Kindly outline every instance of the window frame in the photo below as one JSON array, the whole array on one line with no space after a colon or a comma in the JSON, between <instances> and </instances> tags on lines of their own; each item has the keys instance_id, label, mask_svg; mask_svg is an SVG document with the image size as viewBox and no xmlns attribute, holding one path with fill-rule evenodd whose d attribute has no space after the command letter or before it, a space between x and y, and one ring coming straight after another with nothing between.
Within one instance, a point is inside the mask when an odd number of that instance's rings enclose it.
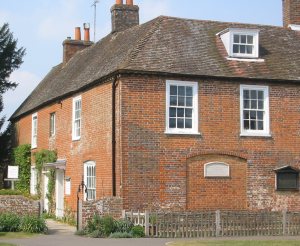
<instances>
[{"instance_id":1,"label":"window frame","mask_svg":"<svg viewBox=\"0 0 300 246\"><path fill-rule=\"evenodd\" d=\"M270 123L269 102L269 86L251 85L246 85L242 84L241 86L240 84L240 135L243 136L253 136L270 137ZM264 106L263 125L264 130L254 130L248 129L247 131L244 127L244 90L254 90L263 91L264 95Z\"/></svg>"},{"instance_id":2,"label":"window frame","mask_svg":"<svg viewBox=\"0 0 300 246\"><path fill-rule=\"evenodd\" d=\"M259 30L243 29L230 29L230 41L229 54L231 57L238 58L259 58ZM234 42L234 35L240 35L253 36L253 52L252 54L236 53L233 52ZM241 43L238 44L241 45Z\"/></svg>"},{"instance_id":3,"label":"window frame","mask_svg":"<svg viewBox=\"0 0 300 246\"><path fill-rule=\"evenodd\" d=\"M38 116L37 112L33 114L32 115L32 122L31 139L31 149L33 149L37 148L37 144L38 128Z\"/></svg>"},{"instance_id":4,"label":"window frame","mask_svg":"<svg viewBox=\"0 0 300 246\"><path fill-rule=\"evenodd\" d=\"M51 114L50 112L50 126L49 133L50 137L54 137L56 134L56 112L52 112Z\"/></svg>"},{"instance_id":5,"label":"window frame","mask_svg":"<svg viewBox=\"0 0 300 246\"><path fill-rule=\"evenodd\" d=\"M294 169L289 166L275 170L275 182L276 191L298 191L299 189L299 171L298 171ZM279 176L286 174L295 174L296 176L296 187L278 187L279 181Z\"/></svg>"},{"instance_id":6,"label":"window frame","mask_svg":"<svg viewBox=\"0 0 300 246\"><path fill-rule=\"evenodd\" d=\"M165 133L168 134L184 134L199 135L198 126L198 82L185 81L173 80L167 80L166 83L166 123L165 121L166 126ZM169 109L171 105L170 104L170 88L172 85L179 86L188 86L193 88L193 92L192 121L192 128L187 129L174 128L170 128L169 125L170 114Z\"/></svg>"},{"instance_id":7,"label":"window frame","mask_svg":"<svg viewBox=\"0 0 300 246\"><path fill-rule=\"evenodd\" d=\"M96 200L96 163L93 161L89 161L84 163L84 182L86 186L86 192L84 192L84 201L91 201ZM93 184L94 182L94 187L88 187L89 183L88 181L88 177L93 177L94 179ZM92 190L94 194L94 198L92 199L88 199L88 191L91 190ZM94 176L88 176L88 168L93 168L94 170Z\"/></svg>"},{"instance_id":8,"label":"window frame","mask_svg":"<svg viewBox=\"0 0 300 246\"><path fill-rule=\"evenodd\" d=\"M73 97L72 110L72 139L73 141L80 140L81 136L82 122L82 99L81 95L74 98ZM76 104L79 100L80 102L80 117L76 119ZM77 131L76 122L79 121L79 135L77 135Z\"/></svg>"}]
</instances>

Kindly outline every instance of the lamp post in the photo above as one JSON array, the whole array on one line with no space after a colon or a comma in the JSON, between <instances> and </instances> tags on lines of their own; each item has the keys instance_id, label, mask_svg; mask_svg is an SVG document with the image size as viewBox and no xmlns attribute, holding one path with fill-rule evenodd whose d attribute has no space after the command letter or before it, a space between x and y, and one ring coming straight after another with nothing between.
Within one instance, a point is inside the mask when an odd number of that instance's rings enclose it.
<instances>
[{"instance_id":1,"label":"lamp post","mask_svg":"<svg viewBox=\"0 0 300 246\"><path fill-rule=\"evenodd\" d=\"M79 202L80 200L79 195L81 192L82 191L86 193L87 195L87 187L84 182L83 178L82 176L82 180L78 187L77 194L77 232L79 229Z\"/></svg>"}]
</instances>

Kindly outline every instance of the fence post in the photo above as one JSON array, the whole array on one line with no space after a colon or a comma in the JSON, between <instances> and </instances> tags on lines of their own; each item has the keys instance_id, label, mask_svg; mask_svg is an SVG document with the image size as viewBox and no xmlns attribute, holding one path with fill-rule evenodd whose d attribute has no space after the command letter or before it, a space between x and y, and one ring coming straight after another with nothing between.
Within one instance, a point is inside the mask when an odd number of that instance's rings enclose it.
<instances>
[{"instance_id":1,"label":"fence post","mask_svg":"<svg viewBox=\"0 0 300 246\"><path fill-rule=\"evenodd\" d=\"M287 221L287 209L284 209L282 212L283 217L282 215L283 232L283 235L286 235L286 231Z\"/></svg>"},{"instance_id":2,"label":"fence post","mask_svg":"<svg viewBox=\"0 0 300 246\"><path fill-rule=\"evenodd\" d=\"M122 210L122 219L126 219L126 210Z\"/></svg>"},{"instance_id":3,"label":"fence post","mask_svg":"<svg viewBox=\"0 0 300 246\"><path fill-rule=\"evenodd\" d=\"M83 226L82 221L83 223L82 212L82 206L83 208L82 203L82 202L80 199L78 202L78 227L77 225L78 229L78 230L82 230Z\"/></svg>"},{"instance_id":4,"label":"fence post","mask_svg":"<svg viewBox=\"0 0 300 246\"><path fill-rule=\"evenodd\" d=\"M220 234L221 230L221 225L220 221L221 223L220 219L221 221L220 216L220 210L218 210L217 209L215 218L216 228L216 237L219 237L221 233Z\"/></svg>"},{"instance_id":5,"label":"fence post","mask_svg":"<svg viewBox=\"0 0 300 246\"><path fill-rule=\"evenodd\" d=\"M145 210L145 236L148 237L149 235L149 230L150 216L148 215L150 215L148 210Z\"/></svg>"}]
</instances>

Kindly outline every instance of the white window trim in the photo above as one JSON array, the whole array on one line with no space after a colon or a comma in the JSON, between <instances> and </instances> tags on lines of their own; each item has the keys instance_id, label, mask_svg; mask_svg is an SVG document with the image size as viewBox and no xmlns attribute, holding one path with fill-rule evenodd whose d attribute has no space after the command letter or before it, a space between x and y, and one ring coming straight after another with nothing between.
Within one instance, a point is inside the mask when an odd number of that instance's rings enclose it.
<instances>
[{"instance_id":1,"label":"white window trim","mask_svg":"<svg viewBox=\"0 0 300 246\"><path fill-rule=\"evenodd\" d=\"M231 57L246 58L258 58L259 56L259 30L245 29L230 29L230 50L229 54ZM253 37L253 54L245 54L239 53L237 54L233 52L234 36L235 35L252 35Z\"/></svg>"},{"instance_id":2,"label":"white window trim","mask_svg":"<svg viewBox=\"0 0 300 246\"><path fill-rule=\"evenodd\" d=\"M79 96L78 96L74 98L73 97L72 110L72 140L77 141L75 140L80 140L81 136L82 122L82 99L81 95ZM81 100L79 101L81 101L81 105L80 122L80 135L78 136L76 136L75 121L75 105L77 101Z\"/></svg>"},{"instance_id":3,"label":"white window trim","mask_svg":"<svg viewBox=\"0 0 300 246\"><path fill-rule=\"evenodd\" d=\"M51 113L50 114L50 137L52 137L56 135L56 114L57 113L53 112ZM53 127L53 131L51 134L51 116L54 115Z\"/></svg>"},{"instance_id":4,"label":"white window trim","mask_svg":"<svg viewBox=\"0 0 300 246\"><path fill-rule=\"evenodd\" d=\"M230 177L230 165L226 163L220 161L216 161L214 162L210 162L205 164L204 167L204 176L210 178L208 177L217 178ZM227 168L226 172L227 171L225 175L209 175L207 172L207 168L208 166L212 166L215 165L222 165Z\"/></svg>"},{"instance_id":5,"label":"white window trim","mask_svg":"<svg viewBox=\"0 0 300 246\"><path fill-rule=\"evenodd\" d=\"M94 161L87 161L89 162L85 162L84 165L84 184L87 185L87 167L94 167L95 169L95 199L96 197L96 179L97 181L96 176L96 165ZM87 194L84 189L84 201L87 201Z\"/></svg>"},{"instance_id":6,"label":"white window trim","mask_svg":"<svg viewBox=\"0 0 300 246\"><path fill-rule=\"evenodd\" d=\"M38 115L39 114L35 113L33 114L32 115L32 123L31 138L31 147L32 149L37 148L37 139L38 133L37 135L38 127ZM36 121L36 128L35 130L34 127L34 118ZM35 135L35 131L36 129L36 134Z\"/></svg>"},{"instance_id":7,"label":"white window trim","mask_svg":"<svg viewBox=\"0 0 300 246\"><path fill-rule=\"evenodd\" d=\"M167 80L166 83L166 127L165 134L183 134L196 135L200 135L199 131L198 130L198 82L181 81L173 80ZM193 87L193 116L192 114L193 122L193 128L191 129L177 129L169 128L169 117L170 97L170 87L171 85L184 86L189 86Z\"/></svg>"},{"instance_id":8,"label":"white window trim","mask_svg":"<svg viewBox=\"0 0 300 246\"><path fill-rule=\"evenodd\" d=\"M37 188L36 190L37 186L36 188L37 184L37 174L35 166L31 166L31 170L30 183L30 194L32 195L36 195L37 193Z\"/></svg>"},{"instance_id":9,"label":"white window trim","mask_svg":"<svg viewBox=\"0 0 300 246\"><path fill-rule=\"evenodd\" d=\"M269 104L269 88L268 86L248 85L240 85L240 129L241 133L240 136L248 136L267 137L271 137L270 130L270 125ZM245 89L252 90L260 90L264 91L264 103L265 107L264 122L264 130L246 130L244 129L243 108L243 93Z\"/></svg>"}]
</instances>

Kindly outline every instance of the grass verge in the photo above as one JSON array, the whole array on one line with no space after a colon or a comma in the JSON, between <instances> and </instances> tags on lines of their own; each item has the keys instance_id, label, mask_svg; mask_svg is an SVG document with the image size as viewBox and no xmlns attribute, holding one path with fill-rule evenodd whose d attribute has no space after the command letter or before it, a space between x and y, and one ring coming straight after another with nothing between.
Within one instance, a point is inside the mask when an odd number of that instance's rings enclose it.
<instances>
[{"instance_id":1,"label":"grass verge","mask_svg":"<svg viewBox=\"0 0 300 246\"><path fill-rule=\"evenodd\" d=\"M3 243L0 243L0 246L18 246L14 244Z\"/></svg>"},{"instance_id":2,"label":"grass verge","mask_svg":"<svg viewBox=\"0 0 300 246\"><path fill-rule=\"evenodd\" d=\"M0 232L0 239L15 239L30 238L35 236L39 234L28 233L24 232ZM2 246L1 243L0 246Z\"/></svg>"},{"instance_id":3,"label":"grass verge","mask_svg":"<svg viewBox=\"0 0 300 246\"><path fill-rule=\"evenodd\" d=\"M237 241L233 240L227 240L225 241L193 241L175 242L169 243L168 246L300 246L300 241L292 240L272 240L268 241L250 240Z\"/></svg>"}]
</instances>

